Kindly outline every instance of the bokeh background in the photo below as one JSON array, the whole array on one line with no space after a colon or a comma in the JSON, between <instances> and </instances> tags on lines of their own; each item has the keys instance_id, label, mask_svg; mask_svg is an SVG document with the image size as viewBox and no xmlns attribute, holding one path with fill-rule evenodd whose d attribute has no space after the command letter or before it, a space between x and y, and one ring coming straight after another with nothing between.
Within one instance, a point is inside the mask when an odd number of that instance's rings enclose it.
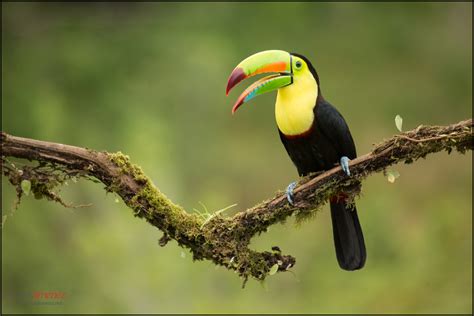
<instances>
[{"instance_id":1,"label":"bokeh background","mask_svg":"<svg viewBox=\"0 0 474 316\"><path fill-rule=\"evenodd\" d=\"M281 143L274 123L274 93L259 97L231 116L230 110L238 91L225 98L226 79L235 65L244 58L260 50L281 49L306 55L320 72L323 95L342 112L350 126L360 154L370 151L373 145L397 132L393 118L398 114L404 118L404 129L416 128L419 124L448 124L472 117L472 3L118 3L112 4L2 3L2 130L15 135L129 154L170 198L190 211L203 208L201 202L212 212L237 202L230 215L269 197L298 177ZM472 154L440 153L411 165L398 165L392 168L402 174L393 185L380 173L366 180L358 206L367 244L368 260L364 269L353 274L340 270L335 259L328 207L300 227L292 219L253 240L253 248L266 250L275 245L298 258L293 273L275 274L263 284L252 280L241 290L241 280L233 273L208 262L193 262L190 253L171 242L163 249L157 245L162 233L138 218L113 195L104 193L102 185L88 182L71 183L60 191L66 201L77 204L92 203L92 207L70 210L50 202L27 197L13 214L14 189L2 178L2 214L8 216L2 231L2 312L86 313L151 312L233 313L272 312L292 313L472 312ZM62 291L66 296L60 305L51 306L31 304L34 291Z\"/></svg>"}]
</instances>

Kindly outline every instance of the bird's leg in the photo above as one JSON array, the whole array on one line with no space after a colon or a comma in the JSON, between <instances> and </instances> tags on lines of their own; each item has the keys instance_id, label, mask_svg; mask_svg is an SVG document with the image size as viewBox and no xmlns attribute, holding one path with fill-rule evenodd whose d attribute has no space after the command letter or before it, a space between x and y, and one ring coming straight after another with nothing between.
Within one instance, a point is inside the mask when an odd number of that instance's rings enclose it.
<instances>
[{"instance_id":1,"label":"bird's leg","mask_svg":"<svg viewBox=\"0 0 474 316\"><path fill-rule=\"evenodd\" d=\"M342 170L348 175L346 176L350 176L349 161L351 160L346 156L342 156L340 159L340 164L342 168Z\"/></svg>"},{"instance_id":2,"label":"bird's leg","mask_svg":"<svg viewBox=\"0 0 474 316\"><path fill-rule=\"evenodd\" d=\"M293 191L297 184L296 180L295 182L290 183L287 187L286 191L286 195L287 199L291 206L292 205L294 204L293 198L295 196L293 195Z\"/></svg>"}]
</instances>

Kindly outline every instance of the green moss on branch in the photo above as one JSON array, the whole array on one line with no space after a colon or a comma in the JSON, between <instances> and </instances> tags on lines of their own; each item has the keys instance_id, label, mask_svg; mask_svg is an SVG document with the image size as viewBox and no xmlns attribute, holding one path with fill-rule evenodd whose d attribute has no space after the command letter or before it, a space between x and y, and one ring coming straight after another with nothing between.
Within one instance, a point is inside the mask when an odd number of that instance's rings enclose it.
<instances>
[{"instance_id":1,"label":"green moss on branch","mask_svg":"<svg viewBox=\"0 0 474 316\"><path fill-rule=\"evenodd\" d=\"M350 161L351 177L346 177L339 166L323 173L311 175L301 179L295 190L295 203L292 207L287 203L284 193L280 192L273 198L229 218L217 214L206 221L196 214L187 213L182 207L173 203L155 187L139 166L132 164L129 157L121 153L104 153L77 147L34 140L12 136L1 132L3 173L15 187L21 198L21 181L26 179L32 182L31 190L39 197L51 197L52 188L64 183L65 179L73 177L83 177L104 183L107 191L117 193L133 211L135 216L142 218L162 231L164 235L160 240L160 245L164 246L169 240L176 240L180 246L190 249L195 260L208 260L237 272L245 281L250 277L261 280L277 271L286 271L295 265L295 258L288 255L282 255L278 247L271 251L257 252L249 248L252 237L266 231L269 226L282 222L294 214L299 221L310 217L336 192L344 191L353 199L360 191L360 182L371 173L384 171L386 167L399 162L410 163L429 154L445 150L450 152L454 149L462 153L473 149L472 119L447 126L420 126L414 130L394 136L375 147L373 152ZM20 172L9 164L6 157L13 157L39 161L43 168L26 167Z\"/></svg>"}]
</instances>

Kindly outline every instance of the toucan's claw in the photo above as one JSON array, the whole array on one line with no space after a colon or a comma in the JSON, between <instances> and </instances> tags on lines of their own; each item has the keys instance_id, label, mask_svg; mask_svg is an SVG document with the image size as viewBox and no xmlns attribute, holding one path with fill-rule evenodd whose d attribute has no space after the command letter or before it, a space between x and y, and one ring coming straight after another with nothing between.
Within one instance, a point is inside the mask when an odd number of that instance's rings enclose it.
<instances>
[{"instance_id":1,"label":"toucan's claw","mask_svg":"<svg viewBox=\"0 0 474 316\"><path fill-rule=\"evenodd\" d=\"M342 170L347 174L345 175L350 176L349 161L351 160L346 156L344 156L340 158L340 164L342 168Z\"/></svg>"},{"instance_id":2,"label":"toucan's claw","mask_svg":"<svg viewBox=\"0 0 474 316\"><path fill-rule=\"evenodd\" d=\"M286 191L286 195L287 199L290 204L290 205L294 205L293 197L294 199L293 191L297 184L297 182L291 182L287 187Z\"/></svg>"}]
</instances>

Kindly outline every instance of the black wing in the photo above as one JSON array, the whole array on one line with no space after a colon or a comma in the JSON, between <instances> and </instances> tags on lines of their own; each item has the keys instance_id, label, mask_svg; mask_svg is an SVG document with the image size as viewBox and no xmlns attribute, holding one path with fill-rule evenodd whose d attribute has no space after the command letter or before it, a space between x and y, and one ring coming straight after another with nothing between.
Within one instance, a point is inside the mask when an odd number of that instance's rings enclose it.
<instances>
[{"instance_id":1,"label":"black wing","mask_svg":"<svg viewBox=\"0 0 474 316\"><path fill-rule=\"evenodd\" d=\"M315 118L316 118L315 125L326 138L330 140L339 157L346 156L350 159L356 158L356 148L348 126L343 117L336 108L332 106L329 102L323 100L318 102L318 103L314 110Z\"/></svg>"}]
</instances>

